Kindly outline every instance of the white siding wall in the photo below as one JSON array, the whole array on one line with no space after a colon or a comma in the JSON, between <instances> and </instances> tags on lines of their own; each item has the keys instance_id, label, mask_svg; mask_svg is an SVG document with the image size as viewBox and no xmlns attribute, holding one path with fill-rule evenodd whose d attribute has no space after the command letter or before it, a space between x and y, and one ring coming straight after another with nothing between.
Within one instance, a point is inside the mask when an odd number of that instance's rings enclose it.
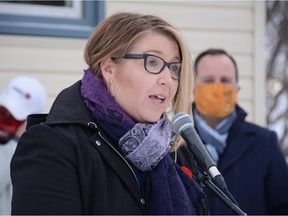
<instances>
[{"instance_id":1,"label":"white siding wall","mask_svg":"<svg viewBox=\"0 0 288 216\"><path fill-rule=\"evenodd\" d=\"M82 69L86 68L83 58L83 51L86 40L41 37L21 36L8 36L0 35L0 90L2 90L9 80L19 75L30 75L39 79L46 88L48 95L48 100L45 112L47 112L50 108L52 103L59 91L71 84L82 77Z\"/></svg>"},{"instance_id":2,"label":"white siding wall","mask_svg":"<svg viewBox=\"0 0 288 216\"><path fill-rule=\"evenodd\" d=\"M248 118L253 121L260 124L265 125L265 87L264 52L265 20L265 1L119 1L106 1L106 2L106 17L117 11L129 11L159 15L174 25L182 32L188 43L193 59L202 50L210 47L223 48L232 54L236 59L238 63L240 72L240 84L241 88L239 98L239 103L246 109L249 114ZM87 67L83 60L83 51L86 40L80 39L68 39L58 38L0 35L0 89L1 91L9 79L17 75L23 74L27 74L35 76L41 80L48 91L49 101L47 105L46 111L48 111L54 98L61 89L74 82L82 77L82 70Z\"/></svg>"}]
</instances>

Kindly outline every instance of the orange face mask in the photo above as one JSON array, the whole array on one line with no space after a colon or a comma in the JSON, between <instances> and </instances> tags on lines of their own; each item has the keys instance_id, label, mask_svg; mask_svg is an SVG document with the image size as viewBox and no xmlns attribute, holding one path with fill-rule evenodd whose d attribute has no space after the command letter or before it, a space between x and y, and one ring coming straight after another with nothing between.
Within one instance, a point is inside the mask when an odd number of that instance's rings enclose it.
<instances>
[{"instance_id":1,"label":"orange face mask","mask_svg":"<svg viewBox=\"0 0 288 216\"><path fill-rule=\"evenodd\" d=\"M215 83L211 84L206 84L200 85L195 87L194 92L194 96L195 104L197 109L202 115L215 118L222 118L226 117L232 113L235 108L236 103L237 99L237 90L235 87L226 85L219 83Z\"/></svg>"}]
</instances>

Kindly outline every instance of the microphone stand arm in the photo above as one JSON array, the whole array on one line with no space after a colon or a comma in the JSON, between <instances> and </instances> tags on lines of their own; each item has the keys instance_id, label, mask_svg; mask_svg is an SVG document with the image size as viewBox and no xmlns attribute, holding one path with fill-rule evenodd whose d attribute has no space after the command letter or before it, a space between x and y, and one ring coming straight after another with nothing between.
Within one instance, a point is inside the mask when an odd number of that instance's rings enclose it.
<instances>
[{"instance_id":1,"label":"microphone stand arm","mask_svg":"<svg viewBox=\"0 0 288 216\"><path fill-rule=\"evenodd\" d=\"M199 171L196 167L193 171L193 177L195 177L198 182L202 185L204 185L209 189L227 206L233 211L235 215L248 215L245 213L220 190L211 180L210 176L204 172Z\"/></svg>"}]
</instances>

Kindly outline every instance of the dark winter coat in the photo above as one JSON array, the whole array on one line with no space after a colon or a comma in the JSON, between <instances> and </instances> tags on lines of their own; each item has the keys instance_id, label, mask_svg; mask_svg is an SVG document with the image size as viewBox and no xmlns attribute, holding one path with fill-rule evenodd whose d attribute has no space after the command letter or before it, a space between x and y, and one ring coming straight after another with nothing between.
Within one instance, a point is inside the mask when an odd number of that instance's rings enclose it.
<instances>
[{"instance_id":1,"label":"dark winter coat","mask_svg":"<svg viewBox=\"0 0 288 216\"><path fill-rule=\"evenodd\" d=\"M217 166L220 172L223 176L230 192L236 200L243 211L249 215L283 214L288 215L288 168L283 153L280 148L277 139L276 133L267 129L245 121L246 113L237 105L237 119L231 128L227 140L227 146L224 152L221 156ZM233 213L229 208L210 191L206 190L207 192L209 208L211 214L220 215ZM193 169L193 157L185 147L177 151L178 163L183 164Z\"/></svg>"},{"instance_id":2,"label":"dark winter coat","mask_svg":"<svg viewBox=\"0 0 288 216\"><path fill-rule=\"evenodd\" d=\"M86 214L146 214L146 209L135 174L129 164L113 146L93 121L92 117L83 102L80 95L80 81L61 92L55 101L48 116L36 115L28 117L28 129L21 138L11 163L11 173L13 189L12 214L24 214L28 215L37 214L56 214L60 215L71 214L75 214L79 215ZM36 124L40 121L44 121L38 117L46 117L45 123Z\"/></svg>"}]
</instances>

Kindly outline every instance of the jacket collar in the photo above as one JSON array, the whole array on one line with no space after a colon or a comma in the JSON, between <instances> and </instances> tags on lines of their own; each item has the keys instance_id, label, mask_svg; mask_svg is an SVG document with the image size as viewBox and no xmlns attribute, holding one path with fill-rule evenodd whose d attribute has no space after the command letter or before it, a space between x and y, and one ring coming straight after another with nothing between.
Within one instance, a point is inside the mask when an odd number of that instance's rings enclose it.
<instances>
[{"instance_id":1,"label":"jacket collar","mask_svg":"<svg viewBox=\"0 0 288 216\"><path fill-rule=\"evenodd\" d=\"M228 135L227 142L227 146L225 150L225 153L219 162L219 170L223 171L227 169L238 161L243 155L247 151L248 151L254 141L257 131L255 127L251 126L251 124L247 124L244 120L247 114L246 113L240 106L236 107L237 114L237 118L230 130L229 137Z\"/></svg>"},{"instance_id":2,"label":"jacket collar","mask_svg":"<svg viewBox=\"0 0 288 216\"><path fill-rule=\"evenodd\" d=\"M46 122L48 124L83 124L87 125L89 121L90 122L93 122L93 119L82 99L80 91L81 81L77 81L76 83L69 87L61 91L60 93L55 100L47 117Z\"/></svg>"},{"instance_id":3,"label":"jacket collar","mask_svg":"<svg viewBox=\"0 0 288 216\"><path fill-rule=\"evenodd\" d=\"M76 83L69 87L61 91L55 100L50 110L49 114L32 114L27 117L27 124L26 129L27 129L34 125L44 122L48 124L75 124L90 125L88 124L94 121L90 113L86 107L82 99L80 92L81 81L77 81Z\"/></svg>"}]
</instances>

